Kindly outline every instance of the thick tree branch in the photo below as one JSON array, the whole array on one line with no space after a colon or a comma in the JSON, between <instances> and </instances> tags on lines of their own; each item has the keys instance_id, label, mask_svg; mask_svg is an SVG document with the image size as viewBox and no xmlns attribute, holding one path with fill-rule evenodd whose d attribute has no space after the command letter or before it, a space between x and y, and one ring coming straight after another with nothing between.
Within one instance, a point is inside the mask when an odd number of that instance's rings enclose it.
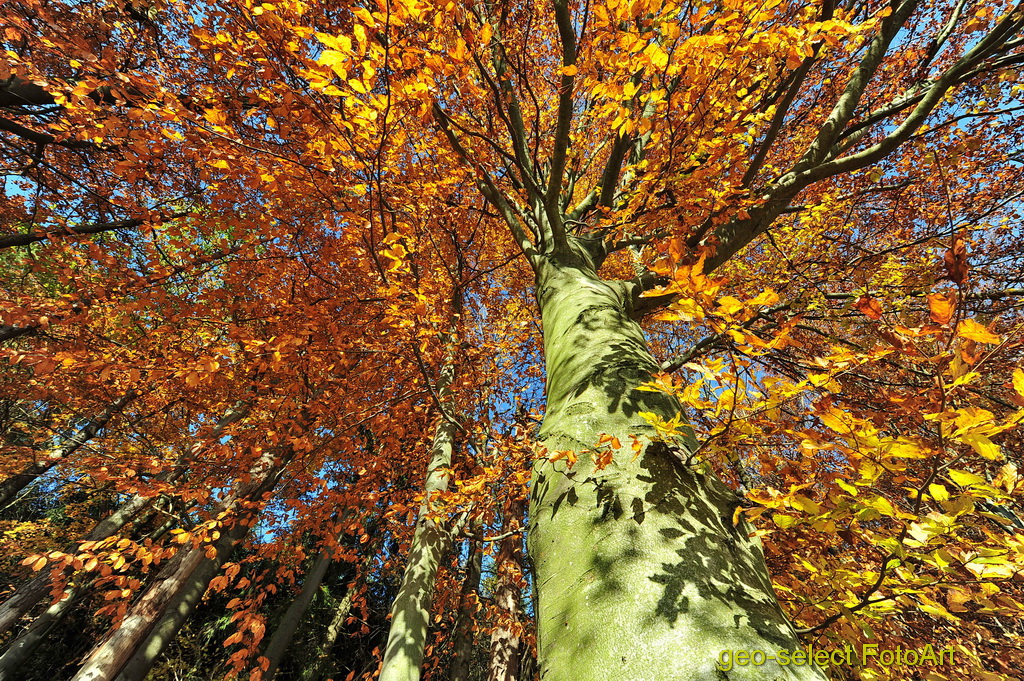
<instances>
[{"instance_id":1,"label":"thick tree branch","mask_svg":"<svg viewBox=\"0 0 1024 681\"><path fill-rule=\"evenodd\" d=\"M912 111L900 125L879 142L857 153L828 161L838 150L831 146L840 139L836 124L846 125L867 82L862 79L869 73L873 74L879 64L872 65L875 59L881 60L876 51L893 39L885 36L896 29L890 26L879 34L826 123L808 150L792 170L781 177L765 197L766 201L759 209L752 211L749 218L732 220L713 231L718 244L717 252L706 261L705 272L711 272L766 230L804 187L832 176L861 169L879 161L909 139L920 127L942 100L947 91L986 60L998 53L1012 37L1024 27L1024 8L1019 4L994 27L991 32L933 82ZM901 26L907 19L902 13L908 5L916 5L916 0L911 0L900 7L889 19L896 17ZM824 146L825 140L833 140L828 147Z\"/></svg>"},{"instance_id":2,"label":"thick tree branch","mask_svg":"<svg viewBox=\"0 0 1024 681\"><path fill-rule=\"evenodd\" d=\"M434 117L443 133L459 157L474 173L474 181L478 189L487 201L498 210L516 241L532 266L537 267L540 255L536 247L528 236L520 219L520 214L511 206L485 169L476 164L467 150L462 144L450 126L447 114L435 103L433 107Z\"/></svg>"},{"instance_id":3,"label":"thick tree branch","mask_svg":"<svg viewBox=\"0 0 1024 681\"><path fill-rule=\"evenodd\" d=\"M880 66L892 41L906 22L918 4L920 0L904 0L892 14L882 20L881 30L872 40L863 58L855 70L831 112L804 154L791 173L797 173L821 163L837 140L859 104L865 90Z\"/></svg>"},{"instance_id":4,"label":"thick tree branch","mask_svg":"<svg viewBox=\"0 0 1024 681\"><path fill-rule=\"evenodd\" d=\"M558 200L564 175L573 113L573 101L575 76L562 73L560 78L559 99L553 148L550 165L550 171L544 203L554 242L553 246L556 253L564 253L569 250L564 227L558 208ZM569 10L567 0L556 0L554 4L555 18L562 47L562 67L573 67L576 61L576 37Z\"/></svg>"},{"instance_id":5,"label":"thick tree branch","mask_svg":"<svg viewBox=\"0 0 1024 681\"><path fill-rule=\"evenodd\" d=\"M62 230L54 230L43 232L39 231L21 234L15 234L0 237L0 249L27 245L66 234L76 234L80 235L95 234L121 229L133 229L148 223L157 224L172 219L183 217L188 214L182 213L176 213L164 217L156 218L152 220L134 219L75 226L69 226Z\"/></svg>"},{"instance_id":6,"label":"thick tree branch","mask_svg":"<svg viewBox=\"0 0 1024 681\"><path fill-rule=\"evenodd\" d=\"M8 119L0 118L0 131L8 132L40 146L45 146L51 144L71 149L99 149L103 147L93 142L72 139L60 140L54 135L33 130Z\"/></svg>"}]
</instances>

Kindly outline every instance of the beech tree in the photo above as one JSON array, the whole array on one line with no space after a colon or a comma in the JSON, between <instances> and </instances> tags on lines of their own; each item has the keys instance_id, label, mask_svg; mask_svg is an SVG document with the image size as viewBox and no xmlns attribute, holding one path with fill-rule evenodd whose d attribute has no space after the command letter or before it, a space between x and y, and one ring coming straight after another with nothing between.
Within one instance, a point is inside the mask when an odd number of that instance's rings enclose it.
<instances>
[{"instance_id":1,"label":"beech tree","mask_svg":"<svg viewBox=\"0 0 1024 681\"><path fill-rule=\"evenodd\" d=\"M220 513L245 489L248 521L290 524L277 540L247 540L269 562L323 520L388 507L373 533L392 536L407 562L386 645L374 652L388 681L444 674L427 629L447 603L462 613L459 580L441 576L443 527L503 531L496 602L494 677L515 677L510 648L536 649L539 679L826 679L826 670L810 664L721 665L721 651L796 651L803 646L955 647L954 661L928 670L932 678L1009 678L1018 669L1023 555L1016 456L1024 410L1020 299L1024 5L1007 0L519 1L380 0L343 4L297 0L89 4L16 0L2 8L5 54L0 71L0 132L10 175L1 209L3 400L12 405L6 490L35 475L183 505L198 522L148 546L118 535L68 552L34 539L23 567L49 573L58 596L69 578L95 571L119 595L104 611L123 627L102 640L75 678L142 678L157 653L145 651L151 627L164 647L183 623L160 624L173 594L164 575L189 565L189 614L205 590L238 589L227 670L259 677L281 659L260 658L265 598L227 557L245 534ZM527 535L532 633L510 626L519 536L508 514L528 486ZM914 664L867 659L828 672L839 678L910 678ZM228 442L207 441L191 422L211 427L240 398L250 407ZM365 521L319 531L322 557L348 532L373 547ZM75 415L78 431L55 433L39 412ZM352 437L364 426L380 441L369 449ZM220 458L187 458L201 440Z\"/></svg>"}]
</instances>

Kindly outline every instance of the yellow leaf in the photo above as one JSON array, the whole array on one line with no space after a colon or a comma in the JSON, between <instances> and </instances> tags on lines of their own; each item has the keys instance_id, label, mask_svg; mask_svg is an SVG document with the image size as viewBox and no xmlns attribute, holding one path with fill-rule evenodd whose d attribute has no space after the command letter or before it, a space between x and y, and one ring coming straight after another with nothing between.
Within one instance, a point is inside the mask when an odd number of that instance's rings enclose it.
<instances>
[{"instance_id":1,"label":"yellow leaf","mask_svg":"<svg viewBox=\"0 0 1024 681\"><path fill-rule=\"evenodd\" d=\"M780 299L773 289L768 288L751 300L747 301L747 305L752 306L768 306L775 305Z\"/></svg>"},{"instance_id":2,"label":"yellow leaf","mask_svg":"<svg viewBox=\"0 0 1024 681\"><path fill-rule=\"evenodd\" d=\"M644 49L643 53L649 58L651 65L655 68L660 70L665 68L668 64L669 60L669 56L661 47L657 42L652 42Z\"/></svg>"},{"instance_id":3,"label":"yellow leaf","mask_svg":"<svg viewBox=\"0 0 1024 681\"><path fill-rule=\"evenodd\" d=\"M961 437L962 441L970 446L979 454L985 458L991 460L1002 460L1001 448L983 435L972 433Z\"/></svg>"},{"instance_id":4,"label":"yellow leaf","mask_svg":"<svg viewBox=\"0 0 1024 681\"><path fill-rule=\"evenodd\" d=\"M993 334L985 327L970 319L966 319L958 325L957 334L961 337L966 339L989 344L998 344L1000 341L999 337Z\"/></svg>"},{"instance_id":5,"label":"yellow leaf","mask_svg":"<svg viewBox=\"0 0 1024 681\"><path fill-rule=\"evenodd\" d=\"M571 450L557 450L553 455L549 457L549 461L554 462L564 458L568 461L568 464L571 468L577 462L578 458L575 452Z\"/></svg>"},{"instance_id":6,"label":"yellow leaf","mask_svg":"<svg viewBox=\"0 0 1024 681\"><path fill-rule=\"evenodd\" d=\"M376 24L370 12L364 8L358 7L352 10L352 12L357 18L365 24L372 27Z\"/></svg>"},{"instance_id":7,"label":"yellow leaf","mask_svg":"<svg viewBox=\"0 0 1024 681\"><path fill-rule=\"evenodd\" d=\"M1024 398L1024 371L1020 368L1016 368L1012 375L1013 386L1015 391Z\"/></svg>"},{"instance_id":8,"label":"yellow leaf","mask_svg":"<svg viewBox=\"0 0 1024 681\"><path fill-rule=\"evenodd\" d=\"M791 527L796 524L797 524L798 520L791 516L779 515L775 515L772 519L775 524L784 529Z\"/></svg>"},{"instance_id":9,"label":"yellow leaf","mask_svg":"<svg viewBox=\"0 0 1024 681\"><path fill-rule=\"evenodd\" d=\"M857 488L849 483L841 479L837 479L836 484L842 489L852 496L857 496L858 492Z\"/></svg>"},{"instance_id":10,"label":"yellow leaf","mask_svg":"<svg viewBox=\"0 0 1024 681\"><path fill-rule=\"evenodd\" d=\"M948 473L953 482L962 487L979 484L986 484L985 479L970 472L957 470L950 470Z\"/></svg>"},{"instance_id":11,"label":"yellow leaf","mask_svg":"<svg viewBox=\"0 0 1024 681\"><path fill-rule=\"evenodd\" d=\"M736 298L731 296L723 296L718 302L719 308L718 312L727 315L733 315L744 309L743 303Z\"/></svg>"},{"instance_id":12,"label":"yellow leaf","mask_svg":"<svg viewBox=\"0 0 1024 681\"><path fill-rule=\"evenodd\" d=\"M704 311L697 301L691 298L681 298L671 304L670 310L676 314L675 319L683 319L689 321L704 319Z\"/></svg>"},{"instance_id":13,"label":"yellow leaf","mask_svg":"<svg viewBox=\"0 0 1024 681\"><path fill-rule=\"evenodd\" d=\"M352 40L346 36L334 36L323 33L316 33L315 35L319 41L325 45L329 50L344 52L350 52L352 47ZM324 60L325 52L318 61L321 63L326 63Z\"/></svg>"},{"instance_id":14,"label":"yellow leaf","mask_svg":"<svg viewBox=\"0 0 1024 681\"><path fill-rule=\"evenodd\" d=\"M929 485L929 492L934 499L938 501L944 501L949 499L949 494L945 487L939 484L933 483Z\"/></svg>"},{"instance_id":15,"label":"yellow leaf","mask_svg":"<svg viewBox=\"0 0 1024 681\"><path fill-rule=\"evenodd\" d=\"M865 506L875 509L880 513L886 516L893 517L896 515L896 511L890 502L886 499L879 496L874 496L876 497L864 499Z\"/></svg>"},{"instance_id":16,"label":"yellow leaf","mask_svg":"<svg viewBox=\"0 0 1024 681\"><path fill-rule=\"evenodd\" d=\"M346 77L348 73L346 66L348 62L347 55L335 50L325 50L320 56L318 62L332 69L336 75L342 78Z\"/></svg>"},{"instance_id":17,"label":"yellow leaf","mask_svg":"<svg viewBox=\"0 0 1024 681\"><path fill-rule=\"evenodd\" d=\"M811 515L819 515L821 512L821 506L805 496L797 495L792 498L790 502L792 506Z\"/></svg>"}]
</instances>

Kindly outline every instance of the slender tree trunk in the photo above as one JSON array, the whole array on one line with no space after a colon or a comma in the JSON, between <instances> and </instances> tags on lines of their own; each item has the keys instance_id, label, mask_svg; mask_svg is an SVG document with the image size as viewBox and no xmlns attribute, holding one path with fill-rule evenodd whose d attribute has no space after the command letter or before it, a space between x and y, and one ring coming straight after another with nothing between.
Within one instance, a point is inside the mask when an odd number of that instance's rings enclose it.
<instances>
[{"instance_id":1,"label":"slender tree trunk","mask_svg":"<svg viewBox=\"0 0 1024 681\"><path fill-rule=\"evenodd\" d=\"M59 624L78 601L81 596L91 587L92 581L68 588L62 598L37 617L25 632L14 641L0 658L0 681L14 681L17 677L17 673L57 624Z\"/></svg>"},{"instance_id":2,"label":"slender tree trunk","mask_svg":"<svg viewBox=\"0 0 1024 681\"><path fill-rule=\"evenodd\" d=\"M319 647L317 656L312 665L306 668L301 675L302 681L320 681L325 676L323 669L330 657L330 653L339 635L350 612L355 592L358 591L354 583L347 591L335 610L334 616L325 631Z\"/></svg>"},{"instance_id":3,"label":"slender tree trunk","mask_svg":"<svg viewBox=\"0 0 1024 681\"><path fill-rule=\"evenodd\" d=\"M362 589L363 581L367 572L371 570L372 562L379 549L380 537L368 545L361 567L357 568L356 576L348 587L341 601L336 605L333 618L325 630L317 651L317 655L313 663L304 670L301 675L302 681L320 681L331 673L323 671L331 652L349 614L355 597ZM368 527L367 531L372 534L372 530Z\"/></svg>"},{"instance_id":4,"label":"slender tree trunk","mask_svg":"<svg viewBox=\"0 0 1024 681\"><path fill-rule=\"evenodd\" d=\"M20 586L15 593L0 605L0 635L10 630L17 622L24 615L49 593L51 581L49 571L42 571ZM112 536L118 532L144 508L152 502L154 498L136 494L94 527L81 541L85 542L102 540ZM239 401L225 413L213 428L209 442L218 440L227 426L238 421L248 413L250 406L248 402ZM202 451L202 443L197 443L189 449L189 456L183 456L174 469L161 475L160 479L166 482L173 482L183 475L187 460Z\"/></svg>"},{"instance_id":5,"label":"slender tree trunk","mask_svg":"<svg viewBox=\"0 0 1024 681\"><path fill-rule=\"evenodd\" d=\"M661 442L641 413L650 412L667 421L681 413L680 403L666 394L636 390L658 371L639 326L630 316L630 283L601 280L588 264L565 265L543 257L537 269L537 296L542 315L547 373L547 409L540 436L548 451L595 449L602 433L629 443L628 435L637 435L645 445L637 458L625 447L604 470L597 470L589 455L582 452L574 467L540 458L533 471L529 547L535 568L539 665L543 681L636 681L732 679L825 679L816 666L780 666L775 661L719 671L717 661L721 650L798 650L799 640L776 600L759 543L746 523L732 524L737 497L704 467L685 463L695 444L691 435L676 442Z\"/></svg>"},{"instance_id":6,"label":"slender tree trunk","mask_svg":"<svg viewBox=\"0 0 1024 681\"><path fill-rule=\"evenodd\" d=\"M87 593L92 586L92 580L70 587L59 601L53 604L37 618L31 624L8 648L0 658L0 681L12 681L17 678L16 673L28 660L50 633L74 608L83 595ZM173 527L176 521L172 519L166 522L147 537L151 540L156 541Z\"/></svg>"},{"instance_id":7,"label":"slender tree trunk","mask_svg":"<svg viewBox=\"0 0 1024 681\"><path fill-rule=\"evenodd\" d=\"M302 588L298 596L292 601L274 632L266 648L264 655L269 661L268 667L261 678L270 681L274 678L286 651L324 578L328 568L332 561L331 553L325 550L321 552L313 563L303 582Z\"/></svg>"},{"instance_id":8,"label":"slender tree trunk","mask_svg":"<svg viewBox=\"0 0 1024 681\"><path fill-rule=\"evenodd\" d=\"M520 589L519 585L522 575L522 567L521 536L516 533L500 540L499 551L495 561L497 579L494 595L494 600L498 613L498 624L492 633L487 681L518 681L521 640L520 631ZM507 530L512 518L521 517L523 509L521 502L511 503L505 526Z\"/></svg>"},{"instance_id":9,"label":"slender tree trunk","mask_svg":"<svg viewBox=\"0 0 1024 681\"><path fill-rule=\"evenodd\" d=\"M482 569L483 552L480 540L470 540L469 554L467 558L466 574L460 594L458 617L454 633L453 658L450 674L450 681L467 681L468 677L474 645L473 615L476 609L477 597ZM482 529L479 523L474 523L474 534Z\"/></svg>"},{"instance_id":10,"label":"slender tree trunk","mask_svg":"<svg viewBox=\"0 0 1024 681\"><path fill-rule=\"evenodd\" d=\"M195 609L212 580L250 529L245 516L237 518L235 524L223 531L221 536L214 544L216 554L212 558L207 556L204 547L189 550L199 555L198 560L184 560L179 574L184 574L164 611L163 615L156 615L157 618L144 642L135 649L116 677L117 681L140 681L145 678L155 661L174 638L181 627ZM111 678L107 676L84 677L85 678ZM157 611L155 606L143 612ZM184 575L189 568L193 571ZM152 622L142 622L143 626ZM158 603L154 598L152 604Z\"/></svg>"},{"instance_id":11,"label":"slender tree trunk","mask_svg":"<svg viewBox=\"0 0 1024 681\"><path fill-rule=\"evenodd\" d=\"M133 605L117 630L93 649L72 681L109 681L115 678L128 679L141 679L163 649L172 639L205 592L209 582L227 559L237 542L247 533L254 509L236 515L231 526L221 530L221 536L214 542L215 552L213 558L206 555L207 546L182 547L167 561L154 582ZM237 485L235 490L221 506L222 511L241 502L253 502L275 485L284 465L284 461L274 462L274 450L266 450L249 475L249 482Z\"/></svg>"},{"instance_id":12,"label":"slender tree trunk","mask_svg":"<svg viewBox=\"0 0 1024 681\"><path fill-rule=\"evenodd\" d=\"M71 455L98 435L114 416L136 397L136 393L130 391L108 406L98 415L82 427L72 436L57 448L45 453L42 458L32 463L20 473L9 476L0 485L0 507L6 506L26 487L57 464Z\"/></svg>"},{"instance_id":13,"label":"slender tree trunk","mask_svg":"<svg viewBox=\"0 0 1024 681\"><path fill-rule=\"evenodd\" d=\"M380 675L379 681L419 681L429 625L429 616L433 599L433 590L440 561L451 540L451 532L428 518L430 496L447 488L456 431L456 426L447 418L442 417L435 431L425 484L425 495L412 541L403 579L391 610L392 619ZM442 408L450 412L452 383L455 371L454 361L450 360L444 365L435 389Z\"/></svg>"},{"instance_id":14,"label":"slender tree trunk","mask_svg":"<svg viewBox=\"0 0 1024 681\"><path fill-rule=\"evenodd\" d=\"M0 606L0 634L7 632L30 610L49 593L51 580L49 570L40 572L23 584L5 601ZM116 509L112 514L96 525L82 541L98 541L114 535L140 511L151 502L152 498L136 495Z\"/></svg>"}]
</instances>

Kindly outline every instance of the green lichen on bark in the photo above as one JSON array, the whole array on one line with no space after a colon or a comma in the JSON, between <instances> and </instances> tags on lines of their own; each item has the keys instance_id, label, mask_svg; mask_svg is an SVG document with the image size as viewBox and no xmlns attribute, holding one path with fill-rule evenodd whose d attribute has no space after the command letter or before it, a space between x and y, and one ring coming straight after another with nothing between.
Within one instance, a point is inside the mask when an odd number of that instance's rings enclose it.
<instances>
[{"instance_id":1,"label":"green lichen on bark","mask_svg":"<svg viewBox=\"0 0 1024 681\"><path fill-rule=\"evenodd\" d=\"M597 470L585 453L573 467L541 458L535 466L531 504L529 546L535 568L539 659L543 681L697 679L824 680L818 668L769 664L718 670L717 661L720 650L797 650L801 644L775 598L759 544L746 524L732 524L736 498L714 475L690 468L679 454L696 446L691 435L668 447L640 414L648 411L668 420L680 412L680 404L669 395L636 389L658 370L639 326L629 315L629 288L624 282L604 281L584 264L563 265L547 260L537 268L537 295L542 314L547 368L547 410L540 436L548 451L594 448L603 433L625 442L634 434L645 444L639 457L622 450L605 469Z\"/></svg>"}]
</instances>

